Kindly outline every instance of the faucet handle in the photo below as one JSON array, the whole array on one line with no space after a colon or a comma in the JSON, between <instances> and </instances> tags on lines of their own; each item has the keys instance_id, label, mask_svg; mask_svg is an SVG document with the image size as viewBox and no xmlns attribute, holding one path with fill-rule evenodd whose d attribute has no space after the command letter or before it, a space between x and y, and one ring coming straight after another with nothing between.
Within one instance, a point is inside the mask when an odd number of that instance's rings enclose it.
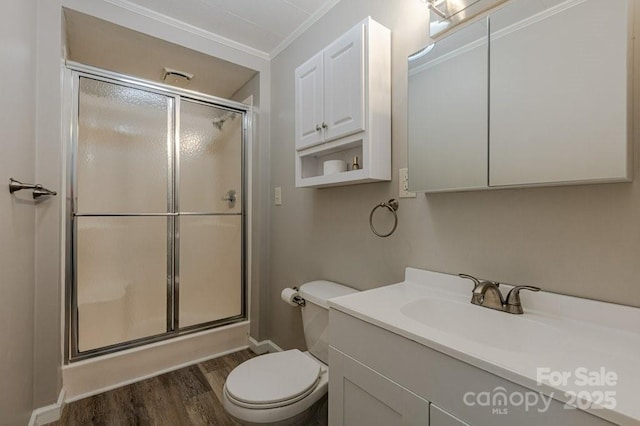
<instances>
[{"instance_id":1,"label":"faucet handle","mask_svg":"<svg viewBox=\"0 0 640 426\"><path fill-rule=\"evenodd\" d=\"M465 279L469 279L473 281L474 283L474 290L481 284L480 280L470 275L462 273L459 273L458 276Z\"/></svg>"},{"instance_id":2,"label":"faucet handle","mask_svg":"<svg viewBox=\"0 0 640 426\"><path fill-rule=\"evenodd\" d=\"M462 278L469 279L473 281L475 285L473 291L474 291L480 286L484 283L484 284L488 283L493 284L497 287L499 287L500 283L492 281L480 280L470 275L462 273L459 273L458 276Z\"/></svg>"},{"instance_id":3,"label":"faucet handle","mask_svg":"<svg viewBox=\"0 0 640 426\"><path fill-rule=\"evenodd\" d=\"M507 295L505 306L505 312L516 314L522 314L523 312L520 296L520 290L527 290L537 292L541 290L541 288L533 286L528 286L517 286L511 289Z\"/></svg>"}]
</instances>

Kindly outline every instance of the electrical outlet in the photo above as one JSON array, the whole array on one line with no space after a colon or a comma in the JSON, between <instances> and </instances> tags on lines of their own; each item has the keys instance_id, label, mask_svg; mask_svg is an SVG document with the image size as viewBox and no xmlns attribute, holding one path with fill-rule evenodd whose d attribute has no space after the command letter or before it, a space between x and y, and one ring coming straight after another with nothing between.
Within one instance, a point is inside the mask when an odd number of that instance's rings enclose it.
<instances>
[{"instance_id":1,"label":"electrical outlet","mask_svg":"<svg viewBox=\"0 0 640 426\"><path fill-rule=\"evenodd\" d=\"M408 191L409 183L408 172L408 168L399 169L399 198L415 198L417 193Z\"/></svg>"},{"instance_id":2,"label":"electrical outlet","mask_svg":"<svg viewBox=\"0 0 640 426\"><path fill-rule=\"evenodd\" d=\"M281 206L282 204L282 194L281 187L275 187L274 192L274 204L277 206Z\"/></svg>"}]
</instances>

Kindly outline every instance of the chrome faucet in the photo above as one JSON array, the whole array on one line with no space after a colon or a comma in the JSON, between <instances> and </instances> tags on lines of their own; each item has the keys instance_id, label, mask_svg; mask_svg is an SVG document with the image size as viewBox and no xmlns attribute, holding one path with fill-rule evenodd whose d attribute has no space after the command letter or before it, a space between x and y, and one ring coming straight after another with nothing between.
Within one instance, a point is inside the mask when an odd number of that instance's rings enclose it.
<instances>
[{"instance_id":1,"label":"chrome faucet","mask_svg":"<svg viewBox=\"0 0 640 426\"><path fill-rule=\"evenodd\" d=\"M527 290L537 292L540 288L532 286L516 286L509 291L505 300L499 287L500 283L486 280L480 280L468 274L457 274L462 278L469 279L474 282L474 287L472 293L471 303L480 306L513 314L523 314L523 311L519 294L520 290Z\"/></svg>"}]
</instances>

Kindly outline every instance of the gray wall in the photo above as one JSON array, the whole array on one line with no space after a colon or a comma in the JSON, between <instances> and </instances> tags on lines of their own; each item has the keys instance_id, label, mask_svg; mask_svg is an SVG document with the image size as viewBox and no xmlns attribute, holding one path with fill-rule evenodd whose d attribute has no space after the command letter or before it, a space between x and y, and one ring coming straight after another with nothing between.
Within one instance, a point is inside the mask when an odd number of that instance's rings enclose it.
<instances>
[{"instance_id":1,"label":"gray wall","mask_svg":"<svg viewBox=\"0 0 640 426\"><path fill-rule=\"evenodd\" d=\"M29 190L10 195L6 186L9 176L28 182L35 180L35 128L34 124L35 108L35 56L36 0L8 0L3 6L3 11L0 21L0 69L6 78L0 85L4 100L0 109L0 179L1 183L0 200L0 404L0 425L23 425L27 423L33 407L34 377L33 371L34 329L34 253L35 207Z\"/></svg>"},{"instance_id":2,"label":"gray wall","mask_svg":"<svg viewBox=\"0 0 640 426\"><path fill-rule=\"evenodd\" d=\"M249 179L253 182L251 197L251 260L250 317L251 322L250 335L259 341L266 335L266 321L259 320L266 315L267 294L268 272L269 192L268 179L268 147L266 138L260 138L259 125L263 117L260 99L260 77L259 72L233 95L232 99L241 102L253 95L253 112L251 153L252 161Z\"/></svg>"},{"instance_id":3,"label":"gray wall","mask_svg":"<svg viewBox=\"0 0 640 426\"><path fill-rule=\"evenodd\" d=\"M58 1L38 0L36 97L36 174L38 182L60 192L57 196L51 198L39 206L36 212L36 253L35 260L36 280L35 303L35 355L34 366L35 382L34 407L42 407L55 403L62 385L61 380L62 348L63 335L61 331L61 290L61 208L64 198L63 181L60 171L63 157L61 140L62 134L61 110L63 105L61 82L61 51L65 50L62 41L62 14Z\"/></svg>"},{"instance_id":4,"label":"gray wall","mask_svg":"<svg viewBox=\"0 0 640 426\"><path fill-rule=\"evenodd\" d=\"M282 288L317 279L329 279L364 290L400 281L407 266L451 273L463 272L507 283L538 285L546 290L640 307L640 178L631 183L442 194L400 200L398 231L388 239L376 238L369 229L368 216L372 206L398 195L398 169L407 165L406 106L406 57L427 42L426 13L422 4L416 0L375 1L367 0L342 0L326 15L272 61L271 187L282 186L283 206L271 206L269 303L268 336L284 348L304 346L299 311L278 300ZM392 160L393 182L320 189L294 189L294 69L368 14L392 30ZM640 96L636 96L635 121L640 113ZM640 54L636 53L636 69L640 70ZM636 155L635 174L640 177ZM640 132L636 132L635 145L640 141Z\"/></svg>"}]
</instances>

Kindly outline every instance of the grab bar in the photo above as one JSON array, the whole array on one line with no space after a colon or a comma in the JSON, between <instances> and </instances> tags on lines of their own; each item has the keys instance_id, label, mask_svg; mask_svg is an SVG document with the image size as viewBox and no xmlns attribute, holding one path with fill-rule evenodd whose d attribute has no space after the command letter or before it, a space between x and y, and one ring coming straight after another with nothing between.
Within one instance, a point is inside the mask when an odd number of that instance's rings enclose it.
<instances>
[{"instance_id":1,"label":"grab bar","mask_svg":"<svg viewBox=\"0 0 640 426\"><path fill-rule=\"evenodd\" d=\"M9 192L12 194L17 191L28 189L33 190L33 198L37 199L42 196L53 196L57 195L57 192L48 189L39 184L30 184L21 182L13 178L10 178L9 183Z\"/></svg>"}]
</instances>

